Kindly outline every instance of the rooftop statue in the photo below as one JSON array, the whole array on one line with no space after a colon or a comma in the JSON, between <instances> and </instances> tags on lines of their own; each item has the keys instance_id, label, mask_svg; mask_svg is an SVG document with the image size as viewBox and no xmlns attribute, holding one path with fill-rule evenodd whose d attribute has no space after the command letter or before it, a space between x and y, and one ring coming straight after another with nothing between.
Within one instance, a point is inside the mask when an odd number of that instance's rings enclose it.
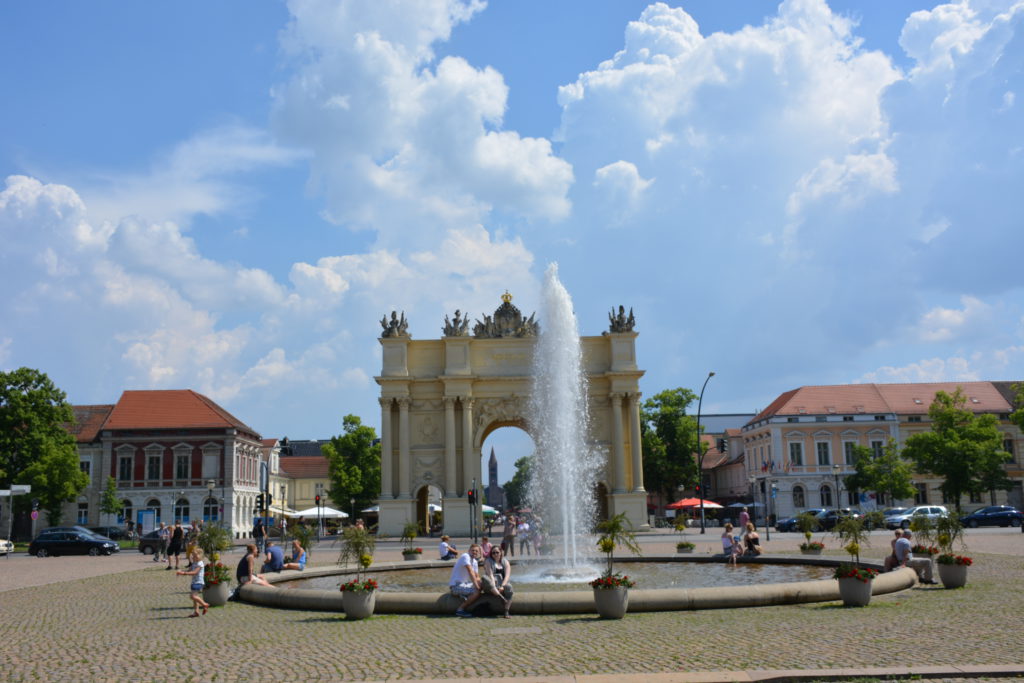
<instances>
[{"instance_id":1,"label":"rooftop statue","mask_svg":"<svg viewBox=\"0 0 1024 683\"><path fill-rule=\"evenodd\" d=\"M383 338L408 336L408 323L404 315L404 310L401 314L400 319L396 311L392 311L390 321L388 319L386 315L382 318L380 322L383 329L381 336Z\"/></svg>"},{"instance_id":2,"label":"rooftop statue","mask_svg":"<svg viewBox=\"0 0 1024 683\"><path fill-rule=\"evenodd\" d=\"M459 308L455 310L454 319L450 321L447 315L445 315L445 324L443 328L444 337L459 337L468 336L468 331L469 319L468 314L462 318Z\"/></svg>"},{"instance_id":3,"label":"rooftop statue","mask_svg":"<svg viewBox=\"0 0 1024 683\"><path fill-rule=\"evenodd\" d=\"M483 338L534 337L539 333L539 323L534 320L535 314L530 315L529 320L521 314L520 310L511 303L513 296L507 291L501 296L503 303L495 311L493 316L484 315L483 321L477 321L473 330L474 337Z\"/></svg>"},{"instance_id":4,"label":"rooftop statue","mask_svg":"<svg viewBox=\"0 0 1024 683\"><path fill-rule=\"evenodd\" d=\"M609 314L610 325L609 332L613 333L632 332L635 325L635 320L632 307L630 310L628 316L625 313L624 306L619 305L617 315L614 307Z\"/></svg>"}]
</instances>

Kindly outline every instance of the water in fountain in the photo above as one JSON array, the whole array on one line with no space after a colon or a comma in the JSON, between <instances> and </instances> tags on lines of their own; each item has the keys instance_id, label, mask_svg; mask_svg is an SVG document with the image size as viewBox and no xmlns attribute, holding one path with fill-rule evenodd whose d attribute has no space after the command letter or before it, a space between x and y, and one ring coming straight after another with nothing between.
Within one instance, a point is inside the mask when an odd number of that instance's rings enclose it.
<instances>
[{"instance_id":1,"label":"water in fountain","mask_svg":"<svg viewBox=\"0 0 1024 683\"><path fill-rule=\"evenodd\" d=\"M585 564L584 554L590 544L584 540L589 533L595 514L593 495L598 459L587 442L587 394L577 322L569 294L559 280L557 264L551 264L546 271L540 310L541 325L533 362L533 385L530 420L536 448L529 491L531 502L539 513L556 543L556 557L560 554L563 569L575 568ZM561 543L561 553L557 549L559 539Z\"/></svg>"}]
</instances>

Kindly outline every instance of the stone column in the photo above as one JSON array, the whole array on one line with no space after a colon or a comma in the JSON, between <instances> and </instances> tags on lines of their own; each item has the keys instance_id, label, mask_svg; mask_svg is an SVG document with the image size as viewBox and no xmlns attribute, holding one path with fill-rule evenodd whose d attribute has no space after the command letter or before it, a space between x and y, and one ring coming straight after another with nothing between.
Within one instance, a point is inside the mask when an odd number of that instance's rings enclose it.
<instances>
[{"instance_id":1,"label":"stone column","mask_svg":"<svg viewBox=\"0 0 1024 683\"><path fill-rule=\"evenodd\" d=\"M399 408L399 490L397 498L404 499L410 498L410 440L409 409L411 400L408 396L396 398Z\"/></svg>"},{"instance_id":2,"label":"stone column","mask_svg":"<svg viewBox=\"0 0 1024 683\"><path fill-rule=\"evenodd\" d=\"M643 483L641 431L640 426L639 401L641 394L637 392L629 393L629 404L631 436L633 487L633 492L645 492Z\"/></svg>"},{"instance_id":3,"label":"stone column","mask_svg":"<svg viewBox=\"0 0 1024 683\"><path fill-rule=\"evenodd\" d=\"M445 413L445 497L454 497L457 493L456 470L456 439L455 416L455 397L444 397Z\"/></svg>"},{"instance_id":4,"label":"stone column","mask_svg":"<svg viewBox=\"0 0 1024 683\"><path fill-rule=\"evenodd\" d=\"M392 471L393 454L392 445L392 427L391 422L392 398L380 398L379 402L381 406L381 499L388 499L393 498L392 482L393 478Z\"/></svg>"},{"instance_id":5,"label":"stone column","mask_svg":"<svg viewBox=\"0 0 1024 683\"><path fill-rule=\"evenodd\" d=\"M462 491L468 491L471 485L474 476L476 468L473 461L473 435L472 412L473 399L468 397L462 397L463 421L463 482Z\"/></svg>"},{"instance_id":6,"label":"stone column","mask_svg":"<svg viewBox=\"0 0 1024 683\"><path fill-rule=\"evenodd\" d=\"M614 460L614 476L613 493L626 493L626 458L624 450L622 415L622 393L610 393L612 416L612 456Z\"/></svg>"}]
</instances>

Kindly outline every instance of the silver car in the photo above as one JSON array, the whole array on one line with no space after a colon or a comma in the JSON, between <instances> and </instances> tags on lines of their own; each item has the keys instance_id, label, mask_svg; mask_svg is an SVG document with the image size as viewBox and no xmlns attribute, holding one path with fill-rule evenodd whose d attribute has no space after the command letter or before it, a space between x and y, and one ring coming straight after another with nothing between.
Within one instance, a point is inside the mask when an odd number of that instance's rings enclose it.
<instances>
[{"instance_id":1,"label":"silver car","mask_svg":"<svg viewBox=\"0 0 1024 683\"><path fill-rule=\"evenodd\" d=\"M887 528L892 529L900 528L905 529L909 528L912 518L916 515L924 516L930 519L933 523L941 517L948 516L948 511L945 506L937 505L923 505L909 508L895 515L890 515L885 518L885 523Z\"/></svg>"}]
</instances>

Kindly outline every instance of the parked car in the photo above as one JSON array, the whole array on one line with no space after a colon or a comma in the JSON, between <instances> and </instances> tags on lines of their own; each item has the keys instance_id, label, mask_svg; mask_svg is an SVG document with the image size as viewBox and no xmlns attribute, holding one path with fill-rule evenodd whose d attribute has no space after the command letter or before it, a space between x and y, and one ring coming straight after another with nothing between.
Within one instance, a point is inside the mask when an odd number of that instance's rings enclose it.
<instances>
[{"instance_id":1,"label":"parked car","mask_svg":"<svg viewBox=\"0 0 1024 683\"><path fill-rule=\"evenodd\" d=\"M778 520L776 523L776 530L780 532L787 532L798 531L797 521L798 515ZM816 516L821 513L827 511L823 508L810 508L799 514L804 514L808 513Z\"/></svg>"},{"instance_id":2,"label":"parked car","mask_svg":"<svg viewBox=\"0 0 1024 683\"><path fill-rule=\"evenodd\" d=\"M900 528L905 529L910 527L911 519L916 515L923 515L928 517L933 522L944 516L948 516L948 511L944 506L938 505L909 507L903 512L887 516L885 520L887 528L892 529Z\"/></svg>"},{"instance_id":3,"label":"parked car","mask_svg":"<svg viewBox=\"0 0 1024 683\"><path fill-rule=\"evenodd\" d=\"M819 525L821 530L828 531L833 529L841 519L848 518L858 518L860 515L855 511L849 508L843 508L841 509L835 509L823 510L816 515L818 519Z\"/></svg>"},{"instance_id":4,"label":"parked car","mask_svg":"<svg viewBox=\"0 0 1024 683\"><path fill-rule=\"evenodd\" d=\"M1024 513L1014 507L1005 505L996 505L982 508L962 517L961 523L971 528L976 528L980 526L1007 526L1020 527L1024 518Z\"/></svg>"},{"instance_id":5,"label":"parked car","mask_svg":"<svg viewBox=\"0 0 1024 683\"><path fill-rule=\"evenodd\" d=\"M117 526L100 526L96 527L90 527L89 530L96 534L115 540L123 540L127 539L127 532L123 527Z\"/></svg>"},{"instance_id":6,"label":"parked car","mask_svg":"<svg viewBox=\"0 0 1024 683\"><path fill-rule=\"evenodd\" d=\"M51 529L41 533L30 544L28 550L29 554L41 557L76 554L87 554L92 556L109 555L120 551L119 545L112 540L99 536L74 530L68 531L55 531Z\"/></svg>"},{"instance_id":7,"label":"parked car","mask_svg":"<svg viewBox=\"0 0 1024 683\"><path fill-rule=\"evenodd\" d=\"M144 534L139 540L138 551L146 555L152 555L157 552L160 546L160 541L158 531L154 530Z\"/></svg>"},{"instance_id":8,"label":"parked car","mask_svg":"<svg viewBox=\"0 0 1024 683\"><path fill-rule=\"evenodd\" d=\"M14 545L11 541L4 539L0 539L0 555L6 555L14 552Z\"/></svg>"}]
</instances>

